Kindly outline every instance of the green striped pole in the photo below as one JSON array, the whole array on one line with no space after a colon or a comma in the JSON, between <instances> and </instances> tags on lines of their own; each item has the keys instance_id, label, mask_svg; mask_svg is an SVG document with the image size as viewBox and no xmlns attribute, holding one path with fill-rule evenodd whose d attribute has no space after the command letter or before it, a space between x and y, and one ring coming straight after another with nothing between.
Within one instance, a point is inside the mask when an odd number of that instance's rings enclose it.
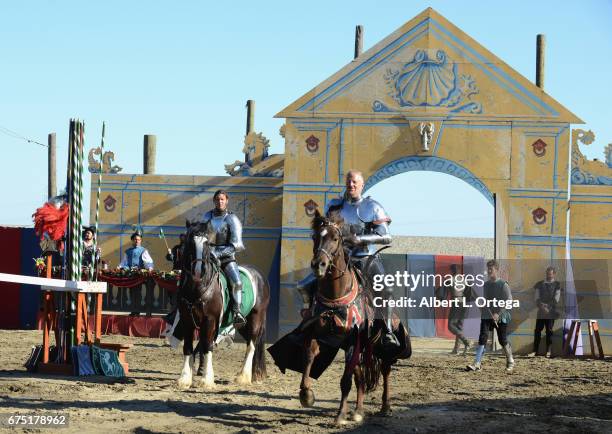
<instances>
[{"instance_id":1,"label":"green striped pole","mask_svg":"<svg viewBox=\"0 0 612 434\"><path fill-rule=\"evenodd\" d=\"M97 280L97 264L95 261L98 242L99 211L100 206L101 186L103 167L104 144L105 134L105 122L103 122L102 131L102 135L100 149L100 169L98 175L98 183L96 200L95 217L95 223L94 242L93 249L94 247L93 258L93 269L90 273L90 280Z\"/></svg>"}]
</instances>

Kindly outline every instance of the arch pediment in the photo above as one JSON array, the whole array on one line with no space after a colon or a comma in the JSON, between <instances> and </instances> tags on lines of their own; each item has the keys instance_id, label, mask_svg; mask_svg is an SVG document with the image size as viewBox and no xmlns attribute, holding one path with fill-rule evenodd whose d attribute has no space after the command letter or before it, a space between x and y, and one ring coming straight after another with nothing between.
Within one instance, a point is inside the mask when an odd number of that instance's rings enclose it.
<instances>
[{"instance_id":1,"label":"arch pediment","mask_svg":"<svg viewBox=\"0 0 612 434\"><path fill-rule=\"evenodd\" d=\"M278 113L276 117L341 117L345 118L374 117L388 118L424 116L428 117L509 120L515 119L544 120L549 122L582 123L580 119L547 94L469 36L432 9L428 8L323 82Z\"/></svg>"}]
</instances>

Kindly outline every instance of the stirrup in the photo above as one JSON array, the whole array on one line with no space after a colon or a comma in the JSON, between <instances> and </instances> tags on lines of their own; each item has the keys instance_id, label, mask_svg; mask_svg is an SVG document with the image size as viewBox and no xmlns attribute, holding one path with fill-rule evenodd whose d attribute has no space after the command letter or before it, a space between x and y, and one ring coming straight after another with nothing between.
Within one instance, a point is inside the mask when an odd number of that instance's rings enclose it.
<instances>
[{"instance_id":1,"label":"stirrup","mask_svg":"<svg viewBox=\"0 0 612 434\"><path fill-rule=\"evenodd\" d=\"M246 324L246 320L242 314L241 315L240 311L234 311L234 316L233 323L235 327L238 327L242 326Z\"/></svg>"},{"instance_id":2,"label":"stirrup","mask_svg":"<svg viewBox=\"0 0 612 434\"><path fill-rule=\"evenodd\" d=\"M388 330L387 330L385 334L383 334L381 339L383 346L391 346L398 347L401 345L400 344L397 338L394 333Z\"/></svg>"}]
</instances>

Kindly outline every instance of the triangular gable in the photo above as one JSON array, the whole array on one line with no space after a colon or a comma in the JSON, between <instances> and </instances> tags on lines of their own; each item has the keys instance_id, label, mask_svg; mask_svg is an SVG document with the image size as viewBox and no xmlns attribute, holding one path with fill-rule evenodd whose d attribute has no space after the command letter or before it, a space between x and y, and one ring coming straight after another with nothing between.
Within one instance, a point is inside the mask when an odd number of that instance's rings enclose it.
<instances>
[{"instance_id":1,"label":"triangular gable","mask_svg":"<svg viewBox=\"0 0 612 434\"><path fill-rule=\"evenodd\" d=\"M278 113L276 117L295 117L330 116L345 117L376 116L387 117L421 115L448 117L467 116L481 118L510 119L544 119L555 122L584 123L555 100L432 9L428 8L319 85Z\"/></svg>"}]
</instances>

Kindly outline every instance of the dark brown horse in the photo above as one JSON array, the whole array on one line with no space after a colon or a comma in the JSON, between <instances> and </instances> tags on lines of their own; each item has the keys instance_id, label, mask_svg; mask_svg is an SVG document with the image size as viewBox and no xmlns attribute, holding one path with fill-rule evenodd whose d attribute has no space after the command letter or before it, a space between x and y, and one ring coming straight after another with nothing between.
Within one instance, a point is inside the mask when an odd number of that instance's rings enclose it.
<instances>
[{"instance_id":1,"label":"dark brown horse","mask_svg":"<svg viewBox=\"0 0 612 434\"><path fill-rule=\"evenodd\" d=\"M342 341L341 347L345 350L345 367L340 384L342 397L336 420L337 424L347 424L348 399L353 377L357 388L357 403L351 418L359 423L364 417L363 405L365 394L376 389L382 372L384 386L381 412L387 415L390 411L390 391L389 376L392 364L399 358L408 358L411 352L409 336L405 329L400 325L399 335L403 344L402 352L388 358L377 354L377 346L381 345L380 338L384 322L373 320L370 298L364 289L359 287L355 269L351 266L348 252L343 246L342 218L324 218L317 210L312 224L314 245L311 266L316 277L318 286L315 302L314 315L308 322L305 343L306 353L300 391L300 402L307 407L314 405L314 394L311 389L310 371L319 350L317 339L324 338L332 333L341 337ZM358 306L363 307L357 313L353 310Z\"/></svg>"},{"instance_id":2,"label":"dark brown horse","mask_svg":"<svg viewBox=\"0 0 612 434\"><path fill-rule=\"evenodd\" d=\"M178 300L180 322L184 335L183 351L184 357L184 365L178 383L180 388L186 389L191 387L194 373L194 359L193 342L195 330L199 329L199 344L201 363L204 367L201 382L207 389L215 386L212 359L212 353L223 314L224 298L220 275L220 268L211 253L205 234L206 226L202 223L189 223L182 255L182 270ZM255 302L253 307L246 317L246 324L237 330L245 338L247 349L242 368L234 380L239 384L246 384L266 378L265 345L265 335L266 313L269 302L270 293L268 281L263 278L260 272L252 267L244 266L248 273L252 276Z\"/></svg>"}]
</instances>

